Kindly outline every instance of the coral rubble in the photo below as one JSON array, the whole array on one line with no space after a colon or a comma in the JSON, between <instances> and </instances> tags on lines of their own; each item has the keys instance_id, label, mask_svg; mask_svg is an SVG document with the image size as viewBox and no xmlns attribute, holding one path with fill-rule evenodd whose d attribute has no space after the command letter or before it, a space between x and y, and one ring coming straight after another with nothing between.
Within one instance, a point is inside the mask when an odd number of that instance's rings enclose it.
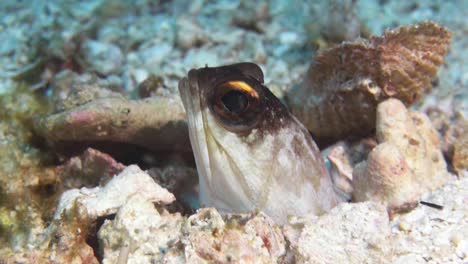
<instances>
[{"instance_id":1,"label":"coral rubble","mask_svg":"<svg viewBox=\"0 0 468 264\"><path fill-rule=\"evenodd\" d=\"M152 203L157 203L162 205L171 203L175 200L174 196L166 190L155 183L149 175L140 170L138 166L132 165L123 170L120 174L116 176L103 187L72 189L63 193L53 218L48 226L35 236L29 238L28 247L18 247L18 251L5 254L2 258L9 262L35 259L41 262L55 261L59 263L98 263L96 253L90 245L89 236L95 230L99 217L108 217L115 213L124 205L136 197L141 201Z\"/></svg>"},{"instance_id":2,"label":"coral rubble","mask_svg":"<svg viewBox=\"0 0 468 264\"><path fill-rule=\"evenodd\" d=\"M160 94L139 100L130 100L118 93L98 85L76 84L66 90L62 91L61 87L68 85L70 80L61 85L56 85L56 98L58 102L54 113L37 118L35 125L36 132L55 145L73 142L84 144L92 142L120 142L140 146L154 152L190 152L190 147L188 143L188 134L183 107L179 97L173 94Z\"/></svg>"},{"instance_id":3,"label":"coral rubble","mask_svg":"<svg viewBox=\"0 0 468 264\"><path fill-rule=\"evenodd\" d=\"M464 171L465 173L468 169L468 131L464 131L466 132L464 133L459 141L455 142L453 151L452 164L454 169L460 177L461 176L462 176Z\"/></svg>"},{"instance_id":4,"label":"coral rubble","mask_svg":"<svg viewBox=\"0 0 468 264\"><path fill-rule=\"evenodd\" d=\"M440 150L438 134L431 125L427 116L418 112L407 110L401 101L394 99L389 99L379 104L377 111L377 140L379 144L371 151L367 160L356 165L353 171L353 201L377 200L384 202L388 207L390 211L397 211L415 206L423 193L437 189L447 182L450 176L447 171L445 161Z\"/></svg>"},{"instance_id":5,"label":"coral rubble","mask_svg":"<svg viewBox=\"0 0 468 264\"><path fill-rule=\"evenodd\" d=\"M322 216L310 219L301 219L291 220L291 225L285 227L284 232L289 244L293 258L292 263L354 263L373 262L377 263L384 262L390 258L392 251L391 236L388 217L385 208L377 203L369 203L347 204L341 204L335 208L327 215Z\"/></svg>"},{"instance_id":6,"label":"coral rubble","mask_svg":"<svg viewBox=\"0 0 468 264\"><path fill-rule=\"evenodd\" d=\"M23 1L3 0L0 8L0 263L176 263L199 262L291 263L368 262L391 263L468 263L468 257L468 168L467 161L468 71L467 0L439 1L428 0L386 1L365 0L299 1L270 0L260 3L249 1L149 1L105 0L71 1L56 0ZM253 61L268 73L264 81L280 99L286 94L291 107L305 121L312 120L318 127L308 124L323 146L339 141L324 152L337 189L346 202L352 198L373 201L344 203L322 216L292 217L281 227L262 212L223 216L213 208L199 209L197 175L191 157L184 112L176 90L178 81L192 68L236 63L240 61ZM387 27L414 24L386 32L383 36L355 41L357 36L381 35ZM290 91L293 84L305 79L302 92ZM343 40L350 41L329 50L316 51ZM428 119L420 113L426 113L440 136L440 145ZM458 177L447 177L444 159L450 172L456 172ZM312 54L317 58L306 74ZM310 111L301 111L308 103L315 107ZM128 164L138 163L146 172ZM390 209L393 218L389 220L385 209ZM400 100L383 102L391 96ZM400 210L414 207L408 213Z\"/></svg>"}]
</instances>

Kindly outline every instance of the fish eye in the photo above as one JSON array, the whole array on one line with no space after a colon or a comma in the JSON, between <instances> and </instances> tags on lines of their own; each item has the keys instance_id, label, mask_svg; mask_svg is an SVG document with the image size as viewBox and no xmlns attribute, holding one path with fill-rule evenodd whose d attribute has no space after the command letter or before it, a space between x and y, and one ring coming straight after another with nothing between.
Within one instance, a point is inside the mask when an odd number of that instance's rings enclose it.
<instances>
[{"instance_id":1,"label":"fish eye","mask_svg":"<svg viewBox=\"0 0 468 264\"><path fill-rule=\"evenodd\" d=\"M247 95L243 92L236 90L233 90L229 91L221 97L221 100L225 108L229 111L233 113L238 114L245 110L248 106L248 99Z\"/></svg>"},{"instance_id":2,"label":"fish eye","mask_svg":"<svg viewBox=\"0 0 468 264\"><path fill-rule=\"evenodd\" d=\"M217 85L213 91L213 95L211 100L210 107L218 121L226 128L229 130L238 132L249 128L255 124L258 119L259 114L262 110L261 101L258 93L249 83L242 81L228 81Z\"/></svg>"}]
</instances>

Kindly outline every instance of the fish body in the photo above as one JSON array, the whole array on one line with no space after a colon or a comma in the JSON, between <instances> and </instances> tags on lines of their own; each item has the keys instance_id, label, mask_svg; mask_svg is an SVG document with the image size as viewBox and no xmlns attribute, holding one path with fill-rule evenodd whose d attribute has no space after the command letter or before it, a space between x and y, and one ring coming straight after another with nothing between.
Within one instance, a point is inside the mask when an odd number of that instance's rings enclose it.
<instances>
[{"instance_id":1,"label":"fish body","mask_svg":"<svg viewBox=\"0 0 468 264\"><path fill-rule=\"evenodd\" d=\"M331 180L318 149L307 130L263 84L263 71L254 63L240 63L218 67L194 69L188 73L188 77L180 80L179 89L187 115L190 139L196 162L199 177L201 206L214 207L223 213L243 213L258 210L264 212L279 222L284 223L289 215L321 214L336 205L336 199Z\"/></svg>"}]
</instances>

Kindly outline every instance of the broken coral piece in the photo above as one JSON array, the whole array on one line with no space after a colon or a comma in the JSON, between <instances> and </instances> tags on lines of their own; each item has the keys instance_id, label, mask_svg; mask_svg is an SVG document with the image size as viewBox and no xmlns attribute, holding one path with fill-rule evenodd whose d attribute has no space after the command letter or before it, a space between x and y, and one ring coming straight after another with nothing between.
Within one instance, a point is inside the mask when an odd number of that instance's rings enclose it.
<instances>
[{"instance_id":1,"label":"broken coral piece","mask_svg":"<svg viewBox=\"0 0 468 264\"><path fill-rule=\"evenodd\" d=\"M92 148L87 148L81 155L70 158L66 163L58 167L61 182L66 189L85 187L89 187L99 185L108 181L115 175L120 173L126 166L116 161L109 155Z\"/></svg>"},{"instance_id":2,"label":"broken coral piece","mask_svg":"<svg viewBox=\"0 0 468 264\"><path fill-rule=\"evenodd\" d=\"M404 26L385 32L382 37L373 37L368 40L359 40L352 42L347 42L318 54L309 69L302 85L292 90L287 100L294 114L305 124L315 137L319 145L326 145L351 136L363 136L369 134L375 127L376 108L378 103L390 97L398 98L408 106L420 100L427 91L431 89L431 81L435 78L438 68L443 62L449 47L451 35L448 30L432 22L425 22L414 25Z\"/></svg>"},{"instance_id":3,"label":"broken coral piece","mask_svg":"<svg viewBox=\"0 0 468 264\"><path fill-rule=\"evenodd\" d=\"M356 164L366 159L369 153L377 144L374 138L367 138L355 142L349 141L339 141L321 152L326 156L330 164L330 169L329 169L335 191L341 201L350 201L353 193L352 180L353 169Z\"/></svg>"},{"instance_id":4,"label":"broken coral piece","mask_svg":"<svg viewBox=\"0 0 468 264\"><path fill-rule=\"evenodd\" d=\"M380 204L372 202L367 202L363 203L341 203L327 214L310 218L305 218L301 217L290 220L290 224L284 227L284 233L289 246L292 260L285 263L383 263L392 257L393 249L393 243L391 235L388 216L385 207Z\"/></svg>"},{"instance_id":5,"label":"broken coral piece","mask_svg":"<svg viewBox=\"0 0 468 264\"><path fill-rule=\"evenodd\" d=\"M89 98L89 93L75 93L76 96L86 96L86 98L76 99L77 104L69 103L70 109L64 107L60 112L38 118L35 123L35 131L54 144L58 144L74 142L82 143L103 142L120 142L140 146L153 152L170 151L176 151L187 153L191 152L189 141L187 125L185 119L185 113L180 98L176 95L159 96L151 97L140 100L129 100L121 96L112 96L101 98Z\"/></svg>"},{"instance_id":6,"label":"broken coral piece","mask_svg":"<svg viewBox=\"0 0 468 264\"><path fill-rule=\"evenodd\" d=\"M394 212L410 208L416 205L420 197L426 192L432 191L440 187L450 179L446 168L446 164L439 147L438 134L431 125L427 116L421 113L407 110L402 102L396 99L389 99L379 104L377 111L377 139L380 144L372 150L367 160L360 163L353 169L353 201L377 200L386 204L390 212Z\"/></svg>"},{"instance_id":7,"label":"broken coral piece","mask_svg":"<svg viewBox=\"0 0 468 264\"><path fill-rule=\"evenodd\" d=\"M58 220L64 217L68 214L73 214L79 211L82 216L86 216L92 219L116 213L117 209L121 207L131 196L138 194L150 202L159 203L164 205L172 203L175 199L174 195L170 193L165 189L159 186L147 173L143 171L136 165L131 165L124 169L120 174L115 176L103 187L72 189L67 191L62 194L58 207L54 216L54 219Z\"/></svg>"},{"instance_id":8,"label":"broken coral piece","mask_svg":"<svg viewBox=\"0 0 468 264\"><path fill-rule=\"evenodd\" d=\"M185 239L183 239L188 263L199 263L203 262L222 263L226 262L239 263L273 263L278 261L278 258L285 254L286 250L285 248L286 244L281 230L273 221L273 220L263 213L257 213L238 215L233 215L224 220L216 210L211 208L198 210L198 213L189 217L183 231L187 234Z\"/></svg>"},{"instance_id":9,"label":"broken coral piece","mask_svg":"<svg viewBox=\"0 0 468 264\"><path fill-rule=\"evenodd\" d=\"M385 142L374 148L369 155L367 161L357 164L353 171L353 201L364 201L368 200L381 201L389 205L390 208L409 208L417 206L418 199L422 194L422 190L409 167L404 156L400 152L397 147L391 143Z\"/></svg>"},{"instance_id":10,"label":"broken coral piece","mask_svg":"<svg viewBox=\"0 0 468 264\"><path fill-rule=\"evenodd\" d=\"M183 218L180 213L170 214L166 211L155 207L153 203L144 198L142 195L136 194L129 199L117 212L116 217L112 220L105 220L98 233L98 238L100 247L103 253L103 258L102 263L163 263L172 259L183 259L183 255L168 253L168 249L179 244L179 239L182 235L181 228L183 222ZM119 260L128 260L126 261L117 261Z\"/></svg>"},{"instance_id":11,"label":"broken coral piece","mask_svg":"<svg viewBox=\"0 0 468 264\"><path fill-rule=\"evenodd\" d=\"M123 149L114 147L115 143L122 143L121 145L138 146L153 152L175 152L190 153L188 134L185 118L185 112L178 94L168 89L158 89L158 84L147 80L146 84L147 88L156 92L150 97L138 100L129 100L122 93L121 84L112 78L102 79L90 74L79 74L68 71L62 71L53 78L51 85L51 95L50 100L53 107L52 113L36 116L34 123L34 128L38 134L46 139L61 153L74 155L76 151L91 146L119 155L124 155L128 148Z\"/></svg>"},{"instance_id":12,"label":"broken coral piece","mask_svg":"<svg viewBox=\"0 0 468 264\"><path fill-rule=\"evenodd\" d=\"M224 263L228 262L237 263L275 263L286 253L286 244L280 228L269 217L262 213L257 213L238 215L233 215L224 219L215 208L202 208L195 214L185 219L178 214L160 213L152 204L142 201L137 195L119 210L114 220L106 220L99 232L99 240L104 252L103 263L116 263L120 259L124 259L131 263L146 263L150 262L165 263Z\"/></svg>"},{"instance_id":13,"label":"broken coral piece","mask_svg":"<svg viewBox=\"0 0 468 264\"><path fill-rule=\"evenodd\" d=\"M21 253L25 259L33 259L46 263L53 260L59 263L99 263L87 237L96 227L97 220L101 217L108 217L137 195L146 201L158 203L162 205L168 204L175 200L174 196L166 190L155 183L150 176L141 170L135 164L126 168L103 187L74 189L64 192L61 197L56 211L50 225L38 236L30 239L27 249L24 253L18 252L13 259L18 260Z\"/></svg>"}]
</instances>

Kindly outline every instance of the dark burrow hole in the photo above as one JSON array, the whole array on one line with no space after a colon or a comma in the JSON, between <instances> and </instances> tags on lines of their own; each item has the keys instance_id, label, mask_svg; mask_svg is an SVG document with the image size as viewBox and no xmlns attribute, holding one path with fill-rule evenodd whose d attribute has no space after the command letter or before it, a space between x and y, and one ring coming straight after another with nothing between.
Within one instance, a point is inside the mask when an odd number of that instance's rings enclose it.
<instances>
[{"instance_id":1,"label":"dark burrow hole","mask_svg":"<svg viewBox=\"0 0 468 264\"><path fill-rule=\"evenodd\" d=\"M86 243L93 249L95 257L96 257L100 264L103 260L103 251L99 248L98 233L99 230L106 220L114 220L115 216L115 214L111 214L106 216L100 217L93 223L90 226L87 233L86 239Z\"/></svg>"},{"instance_id":2,"label":"dark burrow hole","mask_svg":"<svg viewBox=\"0 0 468 264\"><path fill-rule=\"evenodd\" d=\"M195 161L191 152L180 152L176 150L169 151L153 152L139 146L131 144L119 142L61 142L56 144L52 147L54 152L57 153L57 165L61 164L66 160L72 157L81 155L87 148L93 148L111 156L115 160L125 165L137 164L143 171L153 167L163 167L172 164L186 164L195 167Z\"/></svg>"}]
</instances>

